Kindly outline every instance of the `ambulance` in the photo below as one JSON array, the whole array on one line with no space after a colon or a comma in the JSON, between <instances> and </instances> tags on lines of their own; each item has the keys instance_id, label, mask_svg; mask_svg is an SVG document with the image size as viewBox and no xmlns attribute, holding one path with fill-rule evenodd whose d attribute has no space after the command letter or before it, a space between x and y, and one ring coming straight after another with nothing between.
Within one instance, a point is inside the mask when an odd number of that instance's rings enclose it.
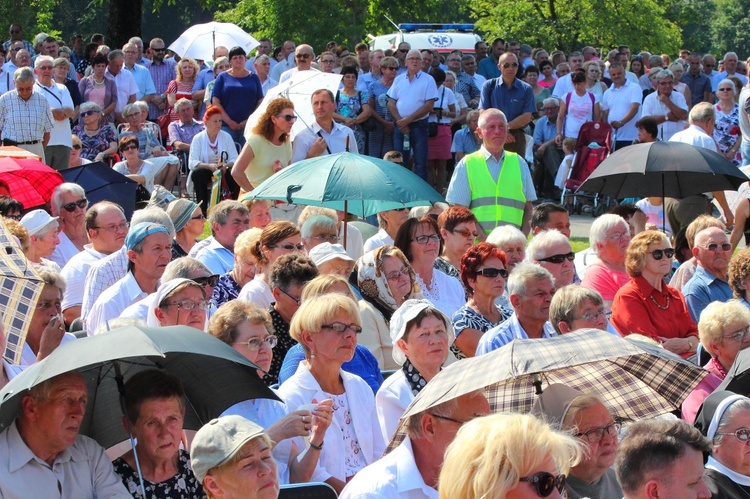
<instances>
[{"instance_id":1,"label":"ambulance","mask_svg":"<svg viewBox=\"0 0 750 499\"><path fill-rule=\"evenodd\" d=\"M481 37L473 32L474 24L438 24L402 23L397 26L399 31L391 34L376 36L370 35L369 45L371 50L379 49L384 50L396 50L399 44L403 42L409 43L412 49L422 50L427 49L436 50L441 53L449 53L456 49L460 50L465 54L475 54L474 45L481 40Z\"/></svg>"}]
</instances>

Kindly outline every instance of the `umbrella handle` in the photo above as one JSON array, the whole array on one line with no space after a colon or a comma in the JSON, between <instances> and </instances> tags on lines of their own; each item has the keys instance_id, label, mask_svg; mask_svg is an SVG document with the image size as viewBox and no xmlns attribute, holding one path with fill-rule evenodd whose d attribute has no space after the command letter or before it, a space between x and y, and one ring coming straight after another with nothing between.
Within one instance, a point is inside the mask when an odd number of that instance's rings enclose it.
<instances>
[{"instance_id":1,"label":"umbrella handle","mask_svg":"<svg viewBox=\"0 0 750 499\"><path fill-rule=\"evenodd\" d=\"M301 185L291 185L287 187L287 200L288 204L294 204L294 203L292 199L292 194L297 192L301 190L303 186Z\"/></svg>"}]
</instances>

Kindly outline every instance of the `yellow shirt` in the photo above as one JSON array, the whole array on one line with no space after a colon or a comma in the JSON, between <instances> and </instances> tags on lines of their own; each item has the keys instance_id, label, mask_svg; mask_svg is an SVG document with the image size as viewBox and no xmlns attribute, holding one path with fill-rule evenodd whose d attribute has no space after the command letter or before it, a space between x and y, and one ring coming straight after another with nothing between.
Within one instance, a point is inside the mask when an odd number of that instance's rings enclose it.
<instances>
[{"instance_id":1,"label":"yellow shirt","mask_svg":"<svg viewBox=\"0 0 750 499\"><path fill-rule=\"evenodd\" d=\"M292 145L290 139L278 146L274 145L261 135L253 134L248 138L247 143L252 149L254 154L254 158L245 171L248 180L254 188L268 178L274 173L273 166L276 159L281 163L282 167L288 166L291 160L292 154Z\"/></svg>"}]
</instances>

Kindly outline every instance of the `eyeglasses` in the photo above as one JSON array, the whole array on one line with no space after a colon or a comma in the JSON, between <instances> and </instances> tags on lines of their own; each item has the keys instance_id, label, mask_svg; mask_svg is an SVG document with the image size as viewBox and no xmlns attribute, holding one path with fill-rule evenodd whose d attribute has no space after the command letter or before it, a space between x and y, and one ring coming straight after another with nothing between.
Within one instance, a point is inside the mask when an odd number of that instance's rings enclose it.
<instances>
[{"instance_id":1,"label":"eyeglasses","mask_svg":"<svg viewBox=\"0 0 750 499\"><path fill-rule=\"evenodd\" d=\"M206 219L205 215L201 214L200 215L193 217L191 217L191 220L204 220Z\"/></svg>"},{"instance_id":2,"label":"eyeglasses","mask_svg":"<svg viewBox=\"0 0 750 499\"><path fill-rule=\"evenodd\" d=\"M197 307L201 310L208 310L210 306L210 302L207 300L201 300L197 301L189 300L184 300L179 302L165 303L160 308L175 306L179 309L183 309L189 311L193 310Z\"/></svg>"},{"instance_id":3,"label":"eyeglasses","mask_svg":"<svg viewBox=\"0 0 750 499\"><path fill-rule=\"evenodd\" d=\"M36 68L36 69L43 70L51 70L54 68L51 66L41 66Z\"/></svg>"},{"instance_id":4,"label":"eyeglasses","mask_svg":"<svg viewBox=\"0 0 750 499\"><path fill-rule=\"evenodd\" d=\"M268 346L272 349L277 345L278 341L278 337L274 335L270 335L264 338L253 338L245 342L237 342L234 344L244 346L250 350L259 350L264 344L268 344Z\"/></svg>"},{"instance_id":5,"label":"eyeglasses","mask_svg":"<svg viewBox=\"0 0 750 499\"><path fill-rule=\"evenodd\" d=\"M389 280L394 281L399 279L403 276L409 277L410 275L410 268L406 266L405 266L400 269L400 270L392 272L387 275L386 274L386 279Z\"/></svg>"},{"instance_id":6,"label":"eyeglasses","mask_svg":"<svg viewBox=\"0 0 750 499\"><path fill-rule=\"evenodd\" d=\"M571 252L564 254L558 254L554 255L544 258L537 260L543 262L547 262L555 264L562 264L566 260L571 261L571 262L575 260L575 253L571 251Z\"/></svg>"},{"instance_id":7,"label":"eyeglasses","mask_svg":"<svg viewBox=\"0 0 750 499\"><path fill-rule=\"evenodd\" d=\"M675 252L673 248L667 248L663 250L660 249L654 250L650 253L655 260L661 260L663 256L665 256L670 259L673 257Z\"/></svg>"},{"instance_id":8,"label":"eyeglasses","mask_svg":"<svg viewBox=\"0 0 750 499\"><path fill-rule=\"evenodd\" d=\"M741 342L744 338L750 334L750 326L745 328L728 334L723 336L723 338L737 341Z\"/></svg>"},{"instance_id":9,"label":"eyeglasses","mask_svg":"<svg viewBox=\"0 0 750 499\"><path fill-rule=\"evenodd\" d=\"M576 320L584 319L588 321L593 321L600 317L607 318L612 313L602 310L595 312L588 312L578 317L573 319Z\"/></svg>"},{"instance_id":10,"label":"eyeglasses","mask_svg":"<svg viewBox=\"0 0 750 499\"><path fill-rule=\"evenodd\" d=\"M430 241L435 242L440 242L440 236L437 234L429 234L431 235L426 235L416 236L416 237L411 240L416 242L421 245L426 244Z\"/></svg>"},{"instance_id":11,"label":"eyeglasses","mask_svg":"<svg viewBox=\"0 0 750 499\"><path fill-rule=\"evenodd\" d=\"M558 109L558 107L556 106L554 107L543 107L542 110L546 112L549 111L554 111Z\"/></svg>"},{"instance_id":12,"label":"eyeglasses","mask_svg":"<svg viewBox=\"0 0 750 499\"><path fill-rule=\"evenodd\" d=\"M84 117L98 113L100 112L95 110L91 110L89 111L85 111L80 113L80 116Z\"/></svg>"},{"instance_id":13,"label":"eyeglasses","mask_svg":"<svg viewBox=\"0 0 750 499\"><path fill-rule=\"evenodd\" d=\"M130 224L131 223L125 222L123 222L123 223L115 225L110 225L103 227L92 227L96 230L103 230L109 232L125 231L129 228Z\"/></svg>"},{"instance_id":14,"label":"eyeglasses","mask_svg":"<svg viewBox=\"0 0 750 499\"><path fill-rule=\"evenodd\" d=\"M320 327L323 329L329 329L341 334L345 333L347 329L350 330L356 334L360 334L362 332L362 328L355 324L345 324L341 322L334 322L330 324L325 324Z\"/></svg>"},{"instance_id":15,"label":"eyeglasses","mask_svg":"<svg viewBox=\"0 0 750 499\"><path fill-rule=\"evenodd\" d=\"M78 150L82 149L82 145L78 144L73 144L72 147L73 149Z\"/></svg>"},{"instance_id":16,"label":"eyeglasses","mask_svg":"<svg viewBox=\"0 0 750 499\"><path fill-rule=\"evenodd\" d=\"M139 146L132 143L126 145L121 148L122 151L127 151L137 149L135 150L139 149Z\"/></svg>"},{"instance_id":17,"label":"eyeglasses","mask_svg":"<svg viewBox=\"0 0 750 499\"><path fill-rule=\"evenodd\" d=\"M621 423L613 423L603 427L599 428L595 428L582 433L575 434L574 436L585 439L592 444L600 442L606 433L610 436L615 436L619 434L621 427Z\"/></svg>"},{"instance_id":18,"label":"eyeglasses","mask_svg":"<svg viewBox=\"0 0 750 499\"><path fill-rule=\"evenodd\" d=\"M75 208L85 209L89 201L84 197L74 202L68 203L62 206L62 208L71 213L77 209Z\"/></svg>"},{"instance_id":19,"label":"eyeglasses","mask_svg":"<svg viewBox=\"0 0 750 499\"><path fill-rule=\"evenodd\" d=\"M297 116L296 115L282 114L278 114L280 115L275 115L279 118L281 118L288 122L296 121L297 120Z\"/></svg>"},{"instance_id":20,"label":"eyeglasses","mask_svg":"<svg viewBox=\"0 0 750 499\"><path fill-rule=\"evenodd\" d=\"M605 238L615 240L613 241L618 241L621 239L626 238L630 239L630 233L628 232L620 232L622 233L617 233L610 235L605 236Z\"/></svg>"},{"instance_id":21,"label":"eyeglasses","mask_svg":"<svg viewBox=\"0 0 750 499\"><path fill-rule=\"evenodd\" d=\"M499 275L506 280L509 275L507 269L487 268L483 268L485 269L480 269L476 271L476 275L481 275L488 278L495 278Z\"/></svg>"},{"instance_id":22,"label":"eyeglasses","mask_svg":"<svg viewBox=\"0 0 750 499\"><path fill-rule=\"evenodd\" d=\"M396 71L399 69L398 66L384 66L386 67L382 67L381 70L385 70L386 69Z\"/></svg>"},{"instance_id":23,"label":"eyeglasses","mask_svg":"<svg viewBox=\"0 0 750 499\"><path fill-rule=\"evenodd\" d=\"M20 221L22 219L22 215L18 214L19 215L2 215L6 218L11 219L16 221Z\"/></svg>"},{"instance_id":24,"label":"eyeglasses","mask_svg":"<svg viewBox=\"0 0 750 499\"><path fill-rule=\"evenodd\" d=\"M22 49L22 47L18 47L16 48L11 48L10 51L12 52L16 52Z\"/></svg>"},{"instance_id":25,"label":"eyeglasses","mask_svg":"<svg viewBox=\"0 0 750 499\"><path fill-rule=\"evenodd\" d=\"M302 53L298 54L296 54L296 58L303 59L307 59L312 57L312 54Z\"/></svg>"},{"instance_id":26,"label":"eyeglasses","mask_svg":"<svg viewBox=\"0 0 750 499\"><path fill-rule=\"evenodd\" d=\"M543 498L550 496L556 488L560 494L563 494L566 480L566 474L560 474L556 476L547 472L540 472L531 476L518 478L520 482L528 482L532 484L538 496Z\"/></svg>"},{"instance_id":27,"label":"eyeglasses","mask_svg":"<svg viewBox=\"0 0 750 499\"><path fill-rule=\"evenodd\" d=\"M451 232L451 233L460 235L461 237L466 238L470 237L474 238L478 237L478 233L474 231L472 231L468 229L464 229L460 230L453 229L449 231Z\"/></svg>"},{"instance_id":28,"label":"eyeglasses","mask_svg":"<svg viewBox=\"0 0 750 499\"><path fill-rule=\"evenodd\" d=\"M191 280L203 287L209 286L214 288L218 284L219 278L218 274L213 275L193 278Z\"/></svg>"},{"instance_id":29,"label":"eyeglasses","mask_svg":"<svg viewBox=\"0 0 750 499\"><path fill-rule=\"evenodd\" d=\"M518 68L518 63L514 62L512 63L503 63L502 66L504 69L513 68Z\"/></svg>"},{"instance_id":30,"label":"eyeglasses","mask_svg":"<svg viewBox=\"0 0 750 499\"><path fill-rule=\"evenodd\" d=\"M719 88L718 91L732 91L732 89L730 88Z\"/></svg>"},{"instance_id":31,"label":"eyeglasses","mask_svg":"<svg viewBox=\"0 0 750 499\"><path fill-rule=\"evenodd\" d=\"M293 296L283 289L279 287L278 289L285 295L292 300L298 305L300 304L301 298L297 298Z\"/></svg>"},{"instance_id":32,"label":"eyeglasses","mask_svg":"<svg viewBox=\"0 0 750 499\"><path fill-rule=\"evenodd\" d=\"M747 443L750 439L750 428L742 427L731 433L717 433L714 435L721 436L733 436L743 443Z\"/></svg>"},{"instance_id":33,"label":"eyeglasses","mask_svg":"<svg viewBox=\"0 0 750 499\"><path fill-rule=\"evenodd\" d=\"M439 419L456 423L460 425L464 425L467 421L462 421L452 418L435 414L429 413L432 416Z\"/></svg>"},{"instance_id":34,"label":"eyeglasses","mask_svg":"<svg viewBox=\"0 0 750 499\"><path fill-rule=\"evenodd\" d=\"M422 62L422 59L418 57L413 57L405 59L408 61L413 61L411 62L418 61Z\"/></svg>"},{"instance_id":35,"label":"eyeglasses","mask_svg":"<svg viewBox=\"0 0 750 499\"><path fill-rule=\"evenodd\" d=\"M320 63L325 64L333 64L334 62L333 60L327 59L325 60L321 60Z\"/></svg>"},{"instance_id":36,"label":"eyeglasses","mask_svg":"<svg viewBox=\"0 0 750 499\"><path fill-rule=\"evenodd\" d=\"M332 234L327 235L325 234L319 234L321 235L317 235L313 236L313 238L319 241L324 242L328 242L332 244L336 244L339 240L339 239L338 235Z\"/></svg>"},{"instance_id":37,"label":"eyeglasses","mask_svg":"<svg viewBox=\"0 0 750 499\"><path fill-rule=\"evenodd\" d=\"M276 244L267 245L268 248L271 249L279 248L288 251L304 251L305 248L303 244L300 243L298 244L287 243L283 245L274 245Z\"/></svg>"},{"instance_id":38,"label":"eyeglasses","mask_svg":"<svg viewBox=\"0 0 750 499\"><path fill-rule=\"evenodd\" d=\"M164 52L167 50L164 48L151 48L151 51L154 52Z\"/></svg>"},{"instance_id":39,"label":"eyeglasses","mask_svg":"<svg viewBox=\"0 0 750 499\"><path fill-rule=\"evenodd\" d=\"M701 246L700 248L713 252L723 251L726 252L731 251L732 247L731 243L724 243L720 244L716 243L712 243L706 246Z\"/></svg>"}]
</instances>

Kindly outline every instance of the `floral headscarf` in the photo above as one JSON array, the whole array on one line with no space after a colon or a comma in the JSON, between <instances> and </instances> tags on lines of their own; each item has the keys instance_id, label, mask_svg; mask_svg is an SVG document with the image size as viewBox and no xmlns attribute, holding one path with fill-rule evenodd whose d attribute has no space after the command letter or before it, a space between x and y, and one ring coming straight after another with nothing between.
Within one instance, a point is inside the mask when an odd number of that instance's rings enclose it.
<instances>
[{"instance_id":1,"label":"floral headscarf","mask_svg":"<svg viewBox=\"0 0 750 499\"><path fill-rule=\"evenodd\" d=\"M364 299L371 303L378 305L387 320L390 320L390 316L399 307L389 287L387 279L382 266L384 257L388 256L400 259L409 270L411 285L411 291L404 299L422 299L423 295L413 270L404 254L399 249L392 245L384 245L363 255L357 262L358 284Z\"/></svg>"}]
</instances>

